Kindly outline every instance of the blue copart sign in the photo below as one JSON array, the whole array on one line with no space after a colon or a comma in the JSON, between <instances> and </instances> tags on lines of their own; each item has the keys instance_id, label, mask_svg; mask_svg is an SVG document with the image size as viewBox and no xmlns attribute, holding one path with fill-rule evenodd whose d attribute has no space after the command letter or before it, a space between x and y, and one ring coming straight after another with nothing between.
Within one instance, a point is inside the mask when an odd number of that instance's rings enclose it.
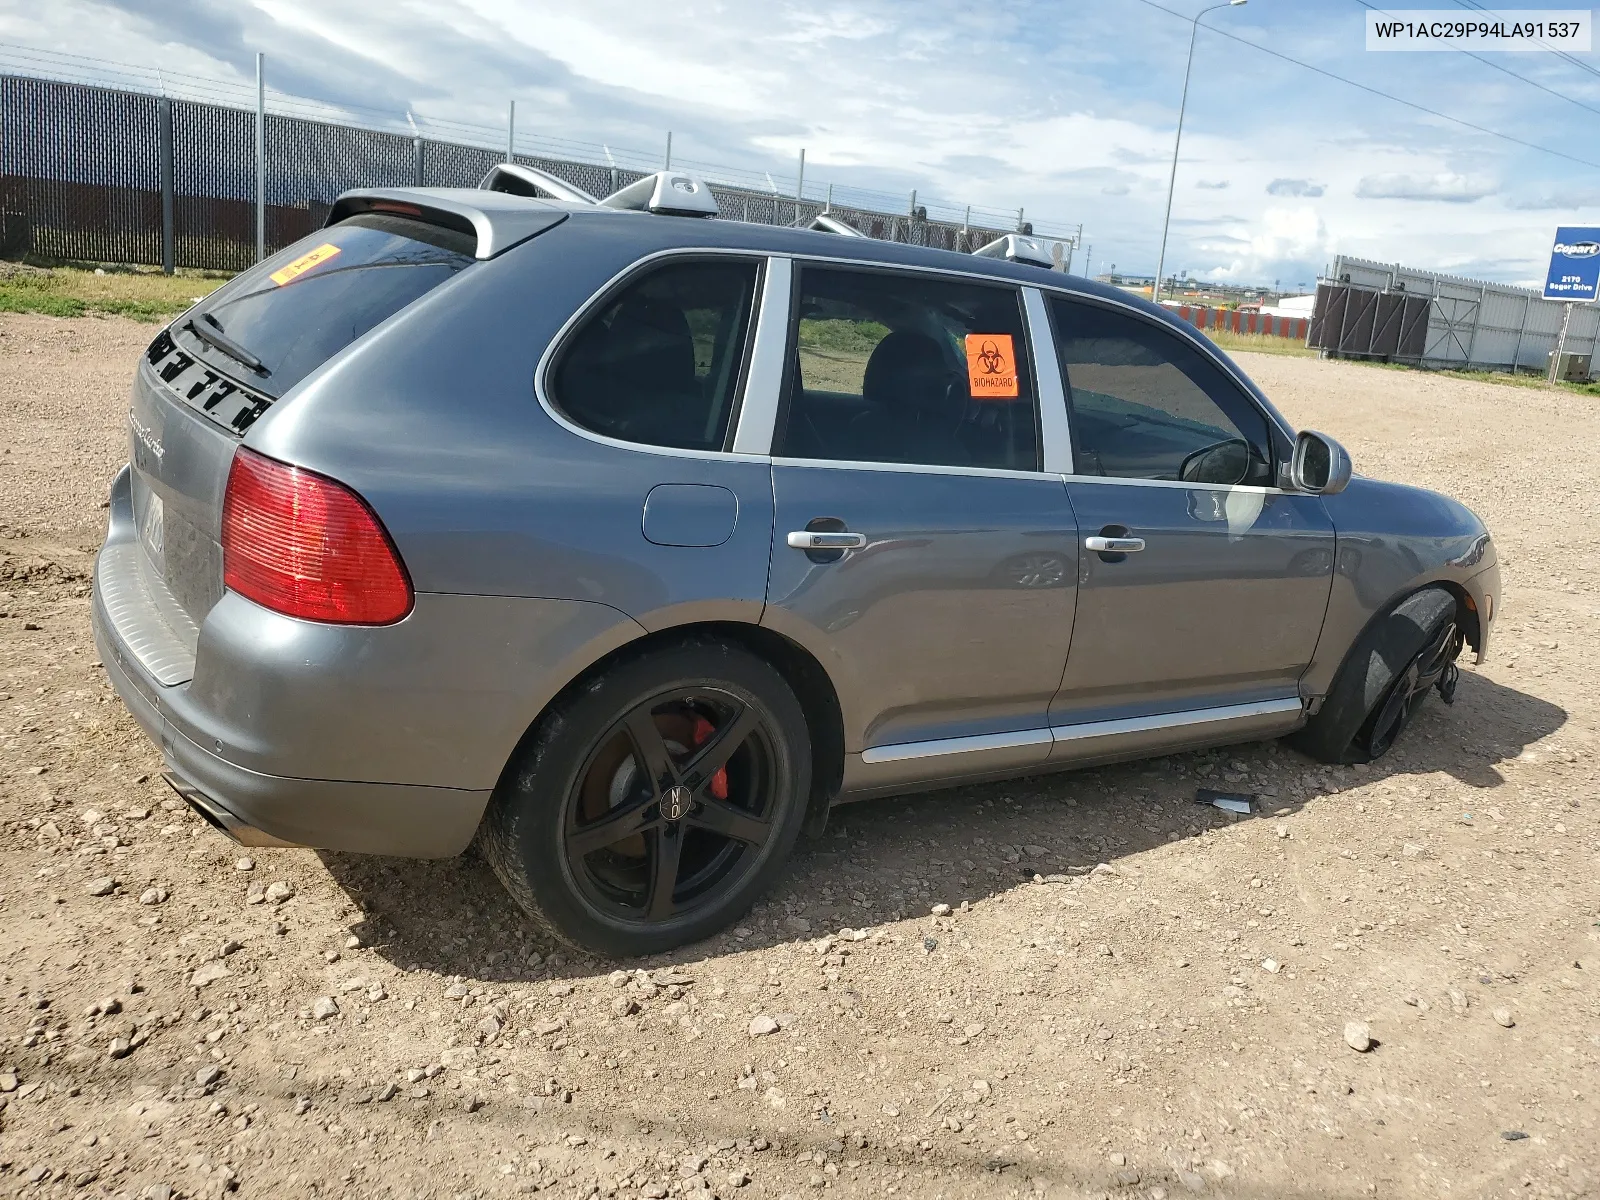
<instances>
[{"instance_id":1,"label":"blue copart sign","mask_svg":"<svg viewBox=\"0 0 1600 1200\"><path fill-rule=\"evenodd\" d=\"M1597 289L1600 285L1600 227L1559 227L1552 250L1547 278L1543 292L1545 298L1567 301L1592 302L1597 299Z\"/></svg>"}]
</instances>

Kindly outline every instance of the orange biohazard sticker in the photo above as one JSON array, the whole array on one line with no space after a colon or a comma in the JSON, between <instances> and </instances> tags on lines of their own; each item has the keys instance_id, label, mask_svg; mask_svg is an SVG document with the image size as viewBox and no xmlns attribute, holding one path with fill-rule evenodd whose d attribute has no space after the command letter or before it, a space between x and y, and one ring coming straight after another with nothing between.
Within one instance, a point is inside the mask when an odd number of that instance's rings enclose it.
<instances>
[{"instance_id":1,"label":"orange biohazard sticker","mask_svg":"<svg viewBox=\"0 0 1600 1200\"><path fill-rule=\"evenodd\" d=\"M340 247L330 243L324 243L292 261L269 276L279 286L289 283L311 269L333 258L341 252Z\"/></svg>"},{"instance_id":2,"label":"orange biohazard sticker","mask_svg":"<svg viewBox=\"0 0 1600 1200\"><path fill-rule=\"evenodd\" d=\"M1019 394L1017 371L1013 347L1013 337L1009 334L968 334L964 340L969 371L969 384L972 397L977 400L1018 398Z\"/></svg>"}]
</instances>

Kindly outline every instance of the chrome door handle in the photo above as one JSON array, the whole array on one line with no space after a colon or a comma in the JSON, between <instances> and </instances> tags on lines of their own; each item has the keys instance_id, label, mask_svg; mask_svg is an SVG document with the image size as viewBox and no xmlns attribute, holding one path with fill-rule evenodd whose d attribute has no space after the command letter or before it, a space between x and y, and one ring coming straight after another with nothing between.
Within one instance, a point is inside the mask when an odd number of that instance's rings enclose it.
<instances>
[{"instance_id":1,"label":"chrome door handle","mask_svg":"<svg viewBox=\"0 0 1600 1200\"><path fill-rule=\"evenodd\" d=\"M1120 537L1090 536L1085 538L1084 544L1087 550L1102 553L1130 553L1143 551L1146 545L1145 540L1137 537Z\"/></svg>"},{"instance_id":2,"label":"chrome door handle","mask_svg":"<svg viewBox=\"0 0 1600 1200\"><path fill-rule=\"evenodd\" d=\"M867 545L867 539L864 534L849 532L795 531L787 534L786 542L789 547L802 550L837 550L858 549Z\"/></svg>"}]
</instances>

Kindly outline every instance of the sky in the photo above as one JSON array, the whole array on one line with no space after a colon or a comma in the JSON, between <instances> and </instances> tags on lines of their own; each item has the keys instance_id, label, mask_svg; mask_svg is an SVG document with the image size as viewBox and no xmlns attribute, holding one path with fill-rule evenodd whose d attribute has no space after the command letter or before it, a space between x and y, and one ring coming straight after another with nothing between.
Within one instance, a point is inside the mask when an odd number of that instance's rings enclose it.
<instances>
[{"instance_id":1,"label":"sky","mask_svg":"<svg viewBox=\"0 0 1600 1200\"><path fill-rule=\"evenodd\" d=\"M0 44L157 67L177 77L231 81L240 97L262 50L274 92L352 107L368 122L415 116L502 129L512 97L524 136L603 144L652 155L673 130L674 158L770 172L778 188L792 190L800 148L805 148L808 197L830 183L945 203L1023 212L1051 234L1080 226L1094 272L1152 273L1156 265L1192 18L1206 3L1186 0L1000 0L984 5L938 0L119 0L0 0ZM1166 257L1168 273L1300 290L1341 253L1505 283L1541 282L1555 227L1600 219L1600 55L1498 54L1368 53L1361 0L1254 0L1207 14L1197 35ZM1262 46L1353 82L1342 82L1259 50ZM1353 85L1358 83L1435 111L1433 116ZM1462 13L1474 0L1430 0L1434 7Z\"/></svg>"}]
</instances>

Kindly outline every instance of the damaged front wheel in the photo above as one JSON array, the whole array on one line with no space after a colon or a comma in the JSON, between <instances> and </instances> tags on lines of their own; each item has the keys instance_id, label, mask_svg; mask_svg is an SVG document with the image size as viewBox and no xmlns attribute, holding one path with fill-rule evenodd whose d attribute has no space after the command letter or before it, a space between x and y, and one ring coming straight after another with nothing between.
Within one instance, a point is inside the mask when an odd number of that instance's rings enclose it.
<instances>
[{"instance_id":1,"label":"damaged front wheel","mask_svg":"<svg viewBox=\"0 0 1600 1200\"><path fill-rule=\"evenodd\" d=\"M1385 755L1419 709L1430 690L1437 690L1447 703L1453 702L1459 670L1455 663L1465 639L1456 621L1457 603L1452 593L1434 586L1416 592L1364 633L1342 666L1323 704L1303 729L1288 739L1300 751L1326 763L1362 763Z\"/></svg>"}]
</instances>

